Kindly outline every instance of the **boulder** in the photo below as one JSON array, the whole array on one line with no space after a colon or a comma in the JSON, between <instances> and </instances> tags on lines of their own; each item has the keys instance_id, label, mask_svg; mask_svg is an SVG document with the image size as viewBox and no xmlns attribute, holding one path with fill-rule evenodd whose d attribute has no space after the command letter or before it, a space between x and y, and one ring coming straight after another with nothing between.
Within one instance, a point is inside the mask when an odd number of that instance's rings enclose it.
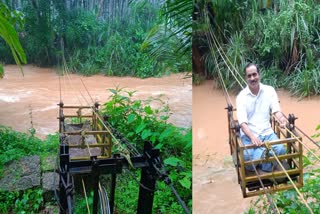
<instances>
[{"instance_id":1,"label":"boulder","mask_svg":"<svg viewBox=\"0 0 320 214\"><path fill-rule=\"evenodd\" d=\"M55 172L47 172L42 174L42 184L44 201L48 202L51 201L55 201L55 191L57 191L59 187L59 174Z\"/></svg>"},{"instance_id":2,"label":"boulder","mask_svg":"<svg viewBox=\"0 0 320 214\"><path fill-rule=\"evenodd\" d=\"M0 180L0 190L7 191L18 191L40 186L40 160L39 156L27 156L20 159L21 160L14 161L8 164L4 167L3 174L4 175Z\"/></svg>"},{"instance_id":3,"label":"boulder","mask_svg":"<svg viewBox=\"0 0 320 214\"><path fill-rule=\"evenodd\" d=\"M50 156L43 157L41 160L41 171L44 172L51 171L55 171L58 166L57 159L57 155L48 155Z\"/></svg>"}]
</instances>

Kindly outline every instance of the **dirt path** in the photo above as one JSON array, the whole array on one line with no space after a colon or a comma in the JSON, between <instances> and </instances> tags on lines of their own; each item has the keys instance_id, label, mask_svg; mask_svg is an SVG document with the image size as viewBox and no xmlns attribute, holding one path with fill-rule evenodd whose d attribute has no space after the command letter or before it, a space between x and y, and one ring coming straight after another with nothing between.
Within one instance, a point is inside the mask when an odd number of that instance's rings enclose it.
<instances>
[{"instance_id":1,"label":"dirt path","mask_svg":"<svg viewBox=\"0 0 320 214\"><path fill-rule=\"evenodd\" d=\"M54 69L34 67L30 65L24 66L24 78L21 74L17 66L5 66L5 77L0 80L0 125L4 125L9 126L18 131L27 132L31 125L30 112L32 112L32 120L37 136L42 137L50 133L55 133L58 129L58 122L57 118L58 114L58 104L60 100L59 85L59 78ZM111 94L107 89L118 87L124 87L130 91L136 91L134 98L141 99L145 99L150 96L164 95L163 100L168 103L173 113L170 119L171 122L178 126L185 127L190 127L192 122L192 89L191 78L184 79L185 75L180 73L160 78L154 78L142 79L127 77L109 77L100 75L96 75L89 77L81 77L91 95L93 100L102 103L106 102ZM73 105L78 104L87 105L87 101L91 103L91 98L87 93L81 82L79 75L71 74L70 78L64 77L60 78L63 102L67 105Z\"/></svg>"},{"instance_id":2,"label":"dirt path","mask_svg":"<svg viewBox=\"0 0 320 214\"><path fill-rule=\"evenodd\" d=\"M200 214L210 213L225 214L242 213L250 207L250 202L253 198L243 199L229 152L227 125L226 102L222 91L215 88L213 81L207 81L202 85L193 87L193 116L192 120L193 124L193 207L194 213L202 213ZM282 109L285 114L292 113L299 118L296 122L296 125L306 132L311 135L315 133L315 128L320 122L320 97L317 97L300 101L298 98L291 97L287 91L278 91ZM235 106L235 96L230 97ZM308 146L312 146L310 142Z\"/></svg>"}]
</instances>

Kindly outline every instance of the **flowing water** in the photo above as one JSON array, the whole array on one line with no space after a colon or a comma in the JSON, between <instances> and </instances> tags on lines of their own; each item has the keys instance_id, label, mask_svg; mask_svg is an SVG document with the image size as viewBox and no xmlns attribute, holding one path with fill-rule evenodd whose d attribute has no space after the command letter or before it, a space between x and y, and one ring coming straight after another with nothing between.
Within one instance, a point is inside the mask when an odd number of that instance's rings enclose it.
<instances>
[{"instance_id":1,"label":"flowing water","mask_svg":"<svg viewBox=\"0 0 320 214\"><path fill-rule=\"evenodd\" d=\"M225 214L242 213L249 207L252 198L243 199L229 152L227 127L226 102L222 91L215 88L213 81L207 81L202 85L192 87L190 78L185 79L185 74L176 74L159 78L140 79L128 77L109 77L98 75L86 77L73 74L68 77L60 77L62 101L67 105L76 104L85 104L92 100L104 103L111 94L107 89L119 86L131 91L136 90L135 98L142 99L163 94L173 113L170 121L178 126L187 127L193 126L193 212L202 214L209 213ZM57 132L58 128L58 105L60 98L59 77L54 69L36 67L29 65L24 67L24 78L21 74L17 66L5 66L5 78L0 79L0 124L9 126L18 131L27 132L32 122L38 136L43 137L48 134ZM299 118L296 122L298 126L310 135L315 133L315 128L320 122L320 97L300 100L291 96L286 91L278 91L282 109L286 114L293 113ZM85 83L86 87L90 93L90 97L83 86L81 80ZM234 104L235 97L233 94L231 98Z\"/></svg>"},{"instance_id":2,"label":"flowing water","mask_svg":"<svg viewBox=\"0 0 320 214\"><path fill-rule=\"evenodd\" d=\"M240 187L238 184L236 174L230 154L228 142L227 115L225 108L227 104L223 92L215 87L213 81L206 81L203 85L193 87L193 116L192 120L193 124L193 209L194 213L208 214L215 213L219 214L221 213L226 214L243 213L250 205L250 201L255 198L249 198L243 199ZM316 126L320 123L320 97L316 97L300 100L298 98L292 97L285 91L278 91L282 111L287 115L292 112L297 116L296 125L310 135L314 134ZM235 96L231 94L231 100L235 106ZM307 143L308 146L312 147L312 143ZM304 139L305 143L308 140Z\"/></svg>"},{"instance_id":3,"label":"flowing water","mask_svg":"<svg viewBox=\"0 0 320 214\"><path fill-rule=\"evenodd\" d=\"M192 119L192 87L191 78L185 78L186 74L175 74L159 78L155 78L141 79L129 77L109 77L101 75L96 75L89 77L85 77L74 74L59 77L54 69L50 68L41 68L30 65L24 66L24 77L16 65L5 66L5 75L3 79L0 79L0 124L9 126L18 131L27 132L29 128L33 127L36 131L36 135L40 137L57 132L58 130L58 107L57 105L60 101L60 90L62 100L65 105L84 105L93 104L92 100L101 103L106 102L111 94L107 89L111 88L122 87L129 91L137 91L134 96L134 99L146 99L150 96L156 97L163 94L162 99L168 103L173 114L168 121L180 127L191 127Z\"/></svg>"}]
</instances>

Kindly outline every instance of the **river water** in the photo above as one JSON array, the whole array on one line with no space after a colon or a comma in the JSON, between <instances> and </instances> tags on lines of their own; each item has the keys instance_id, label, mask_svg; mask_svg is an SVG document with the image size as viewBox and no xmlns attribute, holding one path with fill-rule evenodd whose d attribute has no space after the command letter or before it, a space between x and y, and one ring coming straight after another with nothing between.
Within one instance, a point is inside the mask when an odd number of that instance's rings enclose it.
<instances>
[{"instance_id":1,"label":"river water","mask_svg":"<svg viewBox=\"0 0 320 214\"><path fill-rule=\"evenodd\" d=\"M41 138L48 134L56 133L58 129L58 107L57 105L60 101L60 84L61 86L61 98L65 105L83 105L92 104L91 99L100 103L106 102L111 94L107 89L111 88L122 87L129 91L137 91L134 96L134 99L145 99L151 96L155 97L163 94L162 99L168 103L173 114L168 121L180 127L191 127L192 121L192 82L191 78L185 78L186 73L182 73L165 76L161 78L153 78L141 79L129 77L109 77L101 75L96 75L89 77L85 77L73 74L67 76L59 77L54 69L50 68L41 68L30 65L23 66L24 75L23 77L17 66L13 65L5 66L5 75L3 79L0 79L0 124L12 127L16 131L27 132L32 125L36 131L36 135ZM86 91L88 90L90 95Z\"/></svg>"},{"instance_id":2,"label":"river water","mask_svg":"<svg viewBox=\"0 0 320 214\"><path fill-rule=\"evenodd\" d=\"M213 81L207 81L199 86L193 86L193 148L193 211L197 214L209 214L213 213L218 214L222 213L227 214L243 213L249 208L251 200L257 197L243 199L241 191L237 181L236 172L234 168L229 149L227 123L226 102L223 92L216 88ZM292 112L297 116L296 125L310 135L314 134L316 126L320 123L320 97L314 97L301 100L295 97L291 97L288 92L279 90L278 94L282 110L287 115ZM235 95L231 95L231 100L235 106ZM313 144L303 139L310 148Z\"/></svg>"},{"instance_id":3,"label":"river water","mask_svg":"<svg viewBox=\"0 0 320 214\"><path fill-rule=\"evenodd\" d=\"M255 198L243 199L229 152L227 127L226 102L222 91L215 87L213 81L207 81L199 86L192 86L191 78L185 78L185 74L176 74L159 78L140 79L128 77L109 77L98 75L85 77L73 74L68 78L60 78L62 92L61 97L66 105L85 104L87 100L91 100L82 84L81 80L84 82L93 99L102 103L107 101L110 93L107 89L119 86L131 91L136 90L134 98L141 99L162 94L173 112L170 121L176 125L183 127L193 127L193 213L202 214L210 213L224 214L243 213L250 205L250 201ZM57 132L58 128L58 105L60 98L59 77L54 69L34 67L30 65L24 66L24 78L21 74L17 66L5 66L5 77L0 80L0 124L10 126L15 130L27 132L32 122L37 136L42 137L48 134ZM279 97L284 114L293 113L299 118L296 122L297 126L312 136L315 132L315 128L320 122L320 96L301 100L291 96L285 91L278 91ZM235 104L235 96L231 94L231 99ZM31 120L30 111L32 116Z\"/></svg>"}]
</instances>

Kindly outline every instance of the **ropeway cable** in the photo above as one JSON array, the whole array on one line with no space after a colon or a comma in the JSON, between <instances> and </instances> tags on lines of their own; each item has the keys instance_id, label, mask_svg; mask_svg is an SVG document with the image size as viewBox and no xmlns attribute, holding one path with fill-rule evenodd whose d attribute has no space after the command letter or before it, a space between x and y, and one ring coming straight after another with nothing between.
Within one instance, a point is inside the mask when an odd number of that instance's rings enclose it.
<instances>
[{"instance_id":1,"label":"ropeway cable","mask_svg":"<svg viewBox=\"0 0 320 214\"><path fill-rule=\"evenodd\" d=\"M73 88L74 90L79 92L81 96L90 107L102 124L110 134L114 141L112 142L118 147L120 147L120 150L124 151L126 150L119 142L114 136L109 128L104 124L103 120L100 116L94 109L92 106L90 106L90 103L83 94L80 90L76 90ZM66 66L66 62L64 59L64 72L67 77L69 81L70 85L72 85L71 82L67 65ZM80 79L81 81L84 86L86 91L89 95L92 101L94 101L93 100L89 92L85 86L85 85L81 78ZM124 157L128 160L129 164L131 162L127 157L129 156L125 154ZM81 102L78 96L77 97L79 102L81 103ZM83 106L82 103L81 106ZM126 151L125 153L127 153ZM90 150L89 151L90 153Z\"/></svg>"},{"instance_id":2,"label":"ropeway cable","mask_svg":"<svg viewBox=\"0 0 320 214\"><path fill-rule=\"evenodd\" d=\"M291 130L286 127L285 126L285 130L289 132L293 137L305 147L316 159L320 161L320 158L312 152L310 148L297 137ZM278 118L274 115L272 115L274 119L276 119L278 123L280 122Z\"/></svg>"},{"instance_id":3,"label":"ropeway cable","mask_svg":"<svg viewBox=\"0 0 320 214\"><path fill-rule=\"evenodd\" d=\"M244 147L247 154L249 158L253 168L258 178L260 184L270 204L272 204L272 208L275 214L276 213L280 213L278 208L277 206L269 194L266 190L266 188L263 183L259 174L253 163L248 151L246 147ZM227 89L223 80L220 68L218 67L218 73L224 89L224 94L227 95L226 100L228 104L232 104L232 102L228 93ZM207 35L210 48L211 52L213 48L213 47L209 36ZM217 60L217 59L214 52L213 51L213 55L215 60L218 65ZM237 81L242 88L243 88L238 79ZM234 74L232 73L234 76L236 78ZM229 67L228 67L229 69L231 68ZM221 54L220 51L219 53ZM216 46L217 48L217 45Z\"/></svg>"},{"instance_id":4,"label":"ropeway cable","mask_svg":"<svg viewBox=\"0 0 320 214\"><path fill-rule=\"evenodd\" d=\"M106 125L100 114L98 114L88 101L80 91L80 93L82 97L87 103L93 111L94 113L112 137L117 143L115 144L119 147L121 147L122 152L126 152L129 154L122 154L127 160L130 166L131 165L133 167L132 162L131 164L130 155L132 153L127 150L122 150L125 148L121 146L121 145L117 138L113 135L112 128L112 126L107 122L110 127L109 129L107 125ZM179 203L182 207L184 210L186 214L189 214L190 212L184 202L179 195L171 183L168 184L171 190L176 197ZM121 134L120 137L120 138L125 141L127 141L125 143L127 146L130 145L129 147L133 150L136 155L137 155L141 154L136 150L137 149L131 145ZM93 102L94 102L92 97L84 83L81 77L80 79L87 93ZM138 183L141 187L151 191L150 189L146 187L138 181ZM88 148L90 147L87 144ZM84 186L84 183L82 179L83 184ZM90 213L89 209L88 212ZM90 154L90 149L89 152Z\"/></svg>"},{"instance_id":5,"label":"ropeway cable","mask_svg":"<svg viewBox=\"0 0 320 214\"><path fill-rule=\"evenodd\" d=\"M279 163L279 164L283 170L284 170L286 175L293 184L295 188L295 189L301 197L302 195L292 181L292 180L288 174L285 170L283 166L276 155L272 149L272 153L273 152L275 157ZM216 42L215 44L216 46L220 55L223 59L226 64L227 64L222 55L221 54L219 47L218 49ZM257 170L256 172L255 166L254 168L256 173L258 177L260 182L262 185L263 186L260 176L259 177ZM312 213L313 213L307 203L306 205L311 212ZM221 81L223 82L222 78L221 77L221 73L219 76ZM242 87L242 86L237 79L236 79L240 86ZM254 165L251 159L251 164L254 166ZM231 70L228 65L226 66L229 68L230 72ZM313 141L318 147L320 146ZM304 132L303 134L305 135L310 139ZM299 129L300 133L301 132L303 131ZM226 90L226 87L224 87L224 90ZM246 152L248 152L246 148L245 147ZM286 129L292 133L293 134L290 130ZM298 139L297 137L298 141L302 142ZM265 186L263 189L265 190ZM279 212L278 208L277 211ZM226 57L227 59L229 58L227 57ZM304 145L303 142L302 145ZM266 194L267 196L269 195L267 194ZM220 73L220 68L219 71ZM302 198L304 201L303 197ZM208 40L210 40L209 38ZM233 76L235 76L234 74ZM226 92L225 94L227 94ZM295 136L294 134L293 136ZM210 44L210 41L209 42ZM212 44L211 45L212 47ZM230 63L230 60L229 61ZM269 202L270 204L270 201Z\"/></svg>"},{"instance_id":6,"label":"ropeway cable","mask_svg":"<svg viewBox=\"0 0 320 214\"><path fill-rule=\"evenodd\" d=\"M85 180L81 179L82 181L82 185L85 197L86 203L88 214L90 214L90 210L89 206L88 199L86 192L85 183L84 185L84 181Z\"/></svg>"},{"instance_id":7,"label":"ropeway cable","mask_svg":"<svg viewBox=\"0 0 320 214\"><path fill-rule=\"evenodd\" d=\"M236 76L236 75L237 74L242 82L245 83L247 83L246 82L231 62L230 60L224 52L217 39L211 27L208 28L209 34L210 36L207 35L207 32L206 34L209 42L210 42L212 38L212 40L221 57L228 69L234 77L240 86L243 88L242 84L240 82ZM235 75L227 62L228 60L230 64L234 69Z\"/></svg>"},{"instance_id":8,"label":"ropeway cable","mask_svg":"<svg viewBox=\"0 0 320 214\"><path fill-rule=\"evenodd\" d=\"M295 128L306 137L314 144L320 149L320 145L316 142L303 131L298 127L295 125ZM283 115L287 120L289 119L285 116L287 115Z\"/></svg>"},{"instance_id":9,"label":"ropeway cable","mask_svg":"<svg viewBox=\"0 0 320 214\"><path fill-rule=\"evenodd\" d=\"M288 178L294 187L299 196L310 212L312 214L313 214L313 211L312 210L306 201L303 196L294 183L289 175L286 171L285 169L276 155L272 147L273 146L271 146L267 143L268 148L269 146L270 151L272 151L273 155L280 166L285 173Z\"/></svg>"},{"instance_id":10,"label":"ropeway cable","mask_svg":"<svg viewBox=\"0 0 320 214\"><path fill-rule=\"evenodd\" d=\"M271 196L271 194L267 192L266 188L263 183L259 173L256 168L256 167L253 162L252 158L251 158L248 150L245 145L244 145L241 140L241 143L249 158L250 163L253 168L261 186L262 187L265 194L270 205L271 204L272 204L272 208L274 212L275 213L281 214L280 213L280 212L276 204Z\"/></svg>"}]
</instances>

